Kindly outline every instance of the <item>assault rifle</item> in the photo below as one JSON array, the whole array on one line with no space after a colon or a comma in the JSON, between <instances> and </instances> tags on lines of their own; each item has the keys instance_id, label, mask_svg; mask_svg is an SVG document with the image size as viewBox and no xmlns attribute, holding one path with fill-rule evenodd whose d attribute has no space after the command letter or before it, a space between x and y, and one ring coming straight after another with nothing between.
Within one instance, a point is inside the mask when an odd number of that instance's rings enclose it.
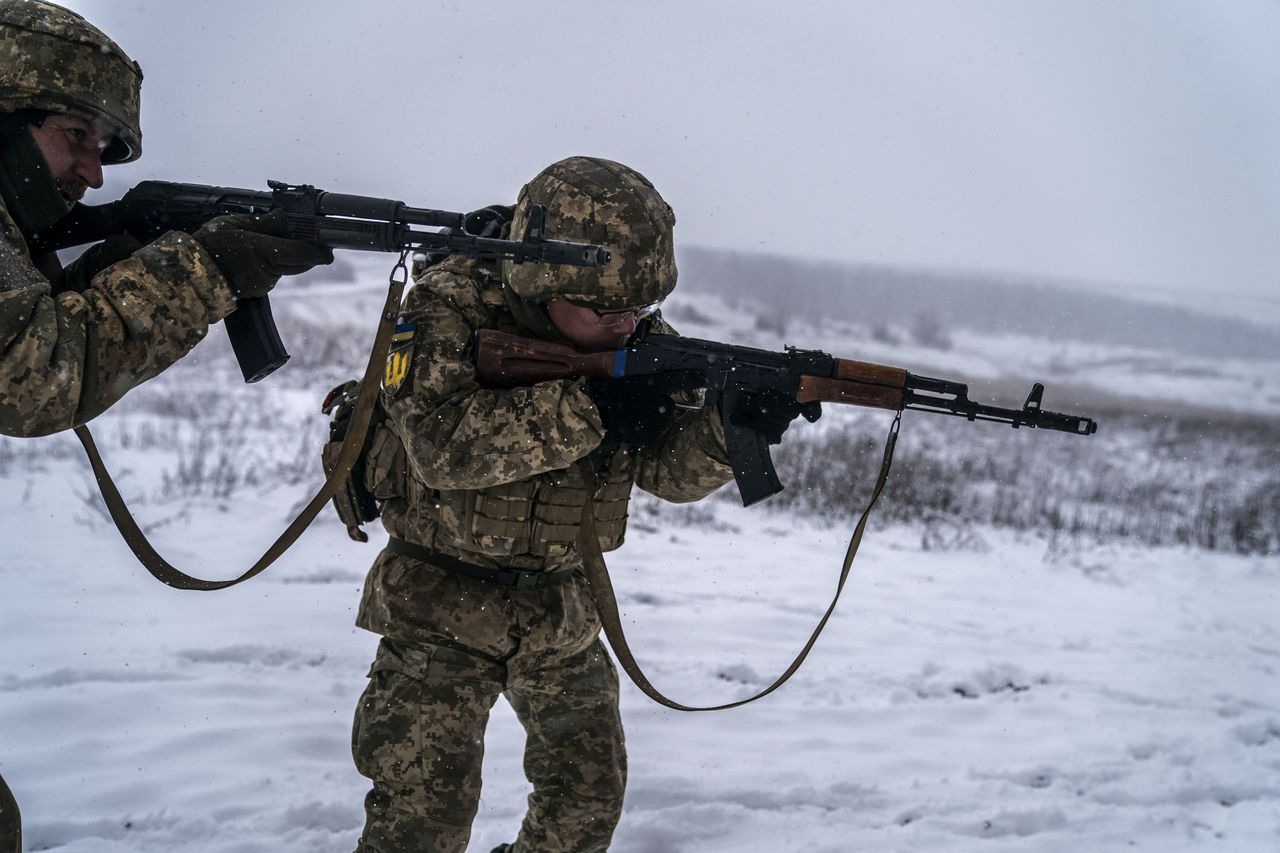
<instances>
[{"instance_id":1,"label":"assault rifle","mask_svg":"<svg viewBox=\"0 0 1280 853\"><path fill-rule=\"evenodd\" d=\"M1096 433L1097 423L1090 418L1042 410L1043 385L1036 382L1021 409L1000 408L970 401L965 383L914 375L901 368L834 357L820 351L788 348L782 353L672 335L651 334L622 349L585 353L568 346L491 330L477 332L475 355L477 379L487 387L510 387L550 380L581 377L612 378L661 375L669 388L706 388L708 405L719 405L729 458L744 507L781 491L765 436L726 417L743 397L768 392L781 393L801 404L828 402L895 410L914 409L986 421L1086 435Z\"/></svg>"},{"instance_id":2,"label":"assault rifle","mask_svg":"<svg viewBox=\"0 0 1280 853\"><path fill-rule=\"evenodd\" d=\"M34 254L97 241L114 234L127 234L145 243L173 230L191 233L214 217L226 214L265 213L278 208L286 211L287 237L332 248L398 253L421 251L437 256L449 255L594 267L606 264L611 258L605 247L545 239L545 208L533 206L522 240L503 240L479 230L480 221L457 212L410 207L396 200L327 192L311 186L268 181L268 191L145 180L117 201L98 206L77 204L66 216L31 240ZM289 357L277 332L267 296L242 300L224 323L246 382L257 382L285 363ZM422 231L419 227L437 227L444 231Z\"/></svg>"}]
</instances>

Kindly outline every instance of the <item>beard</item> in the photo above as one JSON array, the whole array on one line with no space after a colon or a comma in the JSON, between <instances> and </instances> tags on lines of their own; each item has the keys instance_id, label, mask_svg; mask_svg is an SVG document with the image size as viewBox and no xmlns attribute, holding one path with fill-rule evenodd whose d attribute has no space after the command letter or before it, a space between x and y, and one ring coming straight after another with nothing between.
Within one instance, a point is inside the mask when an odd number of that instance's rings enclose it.
<instances>
[{"instance_id":1,"label":"beard","mask_svg":"<svg viewBox=\"0 0 1280 853\"><path fill-rule=\"evenodd\" d=\"M82 181L72 178L64 178L55 181L57 187L64 199L70 203L76 203L82 199L87 189L87 185Z\"/></svg>"},{"instance_id":2,"label":"beard","mask_svg":"<svg viewBox=\"0 0 1280 853\"><path fill-rule=\"evenodd\" d=\"M87 188L82 181L58 181L58 191L63 193L63 199L67 200L67 204L75 204L84 197L84 192Z\"/></svg>"}]
</instances>

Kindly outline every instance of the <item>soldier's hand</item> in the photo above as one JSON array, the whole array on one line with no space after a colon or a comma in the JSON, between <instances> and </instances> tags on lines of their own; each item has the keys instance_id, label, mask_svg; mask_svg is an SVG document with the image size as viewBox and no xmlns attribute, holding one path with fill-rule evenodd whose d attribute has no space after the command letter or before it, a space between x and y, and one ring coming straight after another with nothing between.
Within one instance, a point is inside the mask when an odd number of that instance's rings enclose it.
<instances>
[{"instance_id":1,"label":"soldier's hand","mask_svg":"<svg viewBox=\"0 0 1280 853\"><path fill-rule=\"evenodd\" d=\"M64 270L60 292L65 291L84 292L94 276L106 268L126 259L143 246L140 241L126 234L110 235L99 243L88 248Z\"/></svg>"},{"instance_id":2,"label":"soldier's hand","mask_svg":"<svg viewBox=\"0 0 1280 853\"><path fill-rule=\"evenodd\" d=\"M735 425L748 428L763 435L770 445L780 444L783 434L794 419L802 415L810 422L816 421L821 415L820 403L815 402L800 404L784 393L773 391L763 391L756 393L745 393L738 395L728 415L729 421Z\"/></svg>"},{"instance_id":3,"label":"soldier's hand","mask_svg":"<svg viewBox=\"0 0 1280 853\"><path fill-rule=\"evenodd\" d=\"M192 235L212 256L240 299L263 296L275 286L281 276L299 274L319 265L326 265L333 261L332 249L284 237L287 225L284 210L274 210L265 215L247 214L224 215L211 220Z\"/></svg>"},{"instance_id":4,"label":"soldier's hand","mask_svg":"<svg viewBox=\"0 0 1280 853\"><path fill-rule=\"evenodd\" d=\"M666 386L648 377L628 377L619 379L591 379L586 382L584 388L599 410L606 433L603 444L613 447L620 445L642 448L657 445L666 434L677 408Z\"/></svg>"}]
</instances>

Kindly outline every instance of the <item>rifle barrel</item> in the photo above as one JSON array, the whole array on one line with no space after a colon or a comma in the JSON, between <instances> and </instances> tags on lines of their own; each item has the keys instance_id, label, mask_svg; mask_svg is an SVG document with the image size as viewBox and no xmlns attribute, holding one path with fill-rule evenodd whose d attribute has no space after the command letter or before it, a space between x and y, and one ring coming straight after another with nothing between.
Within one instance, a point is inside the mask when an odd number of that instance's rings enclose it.
<instances>
[{"instance_id":1,"label":"rifle barrel","mask_svg":"<svg viewBox=\"0 0 1280 853\"><path fill-rule=\"evenodd\" d=\"M909 387L905 392L903 408L964 417L971 421L980 420L1007 424L1016 429L1023 426L1086 435L1096 433L1097 423L1091 418L1049 411L1038 408L1038 398L1033 406L1030 398L1024 409L1010 409L976 403L968 399L965 390L958 396L950 398L917 393Z\"/></svg>"}]
</instances>

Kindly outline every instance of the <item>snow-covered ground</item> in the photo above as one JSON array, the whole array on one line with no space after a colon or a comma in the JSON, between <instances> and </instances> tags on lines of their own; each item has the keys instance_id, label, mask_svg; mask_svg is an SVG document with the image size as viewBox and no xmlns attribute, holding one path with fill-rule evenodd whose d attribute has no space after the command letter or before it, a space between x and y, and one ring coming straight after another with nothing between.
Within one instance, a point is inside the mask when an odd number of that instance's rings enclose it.
<instances>
[{"instance_id":1,"label":"snow-covered ground","mask_svg":"<svg viewBox=\"0 0 1280 853\"><path fill-rule=\"evenodd\" d=\"M1107 547L1047 562L1042 541L986 531L985 550L922 552L917 533L873 527L835 619L800 674L757 706L692 716L661 709L628 685L623 700L632 763L627 809L613 849L624 851L1038 850L1269 851L1280 848L1280 567L1275 559ZM248 585L216 594L178 593L150 580L103 522L60 525L79 479L70 461L48 465L47 476L6 491L1 509L9 522L0 612L5 652L0 671L1 768L25 807L28 850L237 852L350 851L360 828L363 787L349 760L349 721L376 639L351 627L362 574L375 549L353 543L327 516L280 565ZM686 526L678 513L661 527L641 510L626 547L611 560L633 644L657 685L683 702L721 702L766 685L797 650L832 592L844 534L718 502ZM243 565L284 520L286 506L268 496L196 516L156 532L172 559L217 577ZM523 734L501 702L489 732L484 800L471 849L483 852L514 834L527 790L518 765Z\"/></svg>"},{"instance_id":2,"label":"snow-covered ground","mask_svg":"<svg viewBox=\"0 0 1280 853\"><path fill-rule=\"evenodd\" d=\"M709 715L668 712L623 683L631 766L627 806L613 849L625 853L845 851L1276 851L1280 843L1280 559L1116 544L1050 545L1035 535L983 527L955 540L949 550L926 549L918 527L878 525L874 516L841 606L805 666L783 689L753 706ZM197 853L333 853L352 850L361 825L364 782L350 765L349 721L377 640L352 626L362 580L377 546L352 543L328 512L275 567L248 584L218 593L182 593L157 584L135 562L94 502L92 481L73 438L0 441L0 551L0 769L24 809L27 849L79 853L182 850ZM222 355L201 355L133 394L95 426L109 461L163 554L197 575L228 578L252 562L317 483L318 397L359 366L306 361L322 343L358 355L368 335L351 325L377 301L375 286L339 301L328 285L276 300L282 328L305 326L293 364L260 387L241 388ZM674 509L639 498L625 547L609 558L633 647L659 688L690 704L730 701L769 683L799 649L830 597L853 518L829 527L765 508L743 509L729 495ZM519 765L523 732L501 702L488 731L484 797L470 850L484 852L515 835L527 790ZM841 354L914 366L929 353L852 350L852 330L832 327L803 342ZM774 347L781 340L744 317L704 326L685 317L685 333ZM983 342L960 338L946 360L957 378L977 378ZM1230 369L1275 389L1272 365L1250 362ZM1096 438L1041 434L1043 443L1105 440L1106 423ZM726 316L714 298L693 298L703 316ZM1052 363L1047 351L1034 353L1020 378ZM1196 378L1206 395L1219 391L1219 374ZM1060 365L1077 357L1067 343L1057 346ZM842 413L828 412L819 428L839 426Z\"/></svg>"}]
</instances>

